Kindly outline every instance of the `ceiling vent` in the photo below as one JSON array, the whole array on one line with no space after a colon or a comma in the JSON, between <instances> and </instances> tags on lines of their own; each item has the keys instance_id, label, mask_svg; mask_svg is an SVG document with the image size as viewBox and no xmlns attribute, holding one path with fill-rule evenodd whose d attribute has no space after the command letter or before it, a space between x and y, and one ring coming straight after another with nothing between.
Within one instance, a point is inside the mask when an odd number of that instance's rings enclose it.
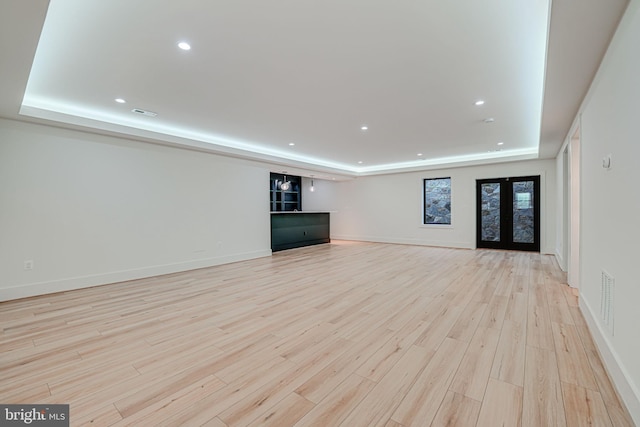
<instances>
[{"instance_id":1,"label":"ceiling vent","mask_svg":"<svg viewBox=\"0 0 640 427\"><path fill-rule=\"evenodd\" d=\"M134 113L143 115L151 117L156 117L157 115L157 113L141 109L135 108L131 110Z\"/></svg>"}]
</instances>

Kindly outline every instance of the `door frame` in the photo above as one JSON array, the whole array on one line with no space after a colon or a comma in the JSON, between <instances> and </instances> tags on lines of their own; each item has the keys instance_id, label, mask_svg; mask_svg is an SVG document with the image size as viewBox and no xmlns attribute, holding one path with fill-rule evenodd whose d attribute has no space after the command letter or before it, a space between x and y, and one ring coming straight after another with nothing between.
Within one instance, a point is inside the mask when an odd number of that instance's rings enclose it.
<instances>
[{"instance_id":1,"label":"door frame","mask_svg":"<svg viewBox=\"0 0 640 427\"><path fill-rule=\"evenodd\" d=\"M476 248L484 248L540 252L540 223L541 187L540 183L541 179L540 175L524 176L483 179L476 179ZM534 196L533 200L534 218L534 243L521 243L512 241L513 231L513 189L512 182L534 181ZM481 186L485 183L500 183L500 232L501 240L497 242L490 242L481 240L482 230L482 201ZM509 240L505 241L504 236L509 236Z\"/></svg>"},{"instance_id":2,"label":"door frame","mask_svg":"<svg viewBox=\"0 0 640 427\"><path fill-rule=\"evenodd\" d=\"M569 164L568 207L568 242L567 281L569 285L574 288L580 288L580 264L581 212L581 138L580 124L571 135L568 146Z\"/></svg>"}]
</instances>

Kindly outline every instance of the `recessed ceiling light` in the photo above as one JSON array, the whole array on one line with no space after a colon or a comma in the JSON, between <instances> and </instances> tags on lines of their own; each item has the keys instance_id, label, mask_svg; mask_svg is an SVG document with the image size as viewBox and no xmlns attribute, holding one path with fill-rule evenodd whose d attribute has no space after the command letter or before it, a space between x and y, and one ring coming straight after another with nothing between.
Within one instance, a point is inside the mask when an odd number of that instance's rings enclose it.
<instances>
[{"instance_id":1,"label":"recessed ceiling light","mask_svg":"<svg viewBox=\"0 0 640 427\"><path fill-rule=\"evenodd\" d=\"M295 143L290 143L287 145L291 146L295 146Z\"/></svg>"},{"instance_id":2,"label":"recessed ceiling light","mask_svg":"<svg viewBox=\"0 0 640 427\"><path fill-rule=\"evenodd\" d=\"M504 142L498 142L497 145L500 146L504 145Z\"/></svg>"},{"instance_id":3,"label":"recessed ceiling light","mask_svg":"<svg viewBox=\"0 0 640 427\"><path fill-rule=\"evenodd\" d=\"M368 130L368 126L364 125L359 128L363 131L364 131Z\"/></svg>"},{"instance_id":4,"label":"recessed ceiling light","mask_svg":"<svg viewBox=\"0 0 640 427\"><path fill-rule=\"evenodd\" d=\"M187 51L191 49L191 47L189 43L185 42L180 42L179 44L178 42L178 47L183 50L185 50Z\"/></svg>"},{"instance_id":5,"label":"recessed ceiling light","mask_svg":"<svg viewBox=\"0 0 640 427\"><path fill-rule=\"evenodd\" d=\"M116 97L115 102L123 104L126 103L126 102L127 101L122 98L117 98Z\"/></svg>"},{"instance_id":6,"label":"recessed ceiling light","mask_svg":"<svg viewBox=\"0 0 640 427\"><path fill-rule=\"evenodd\" d=\"M364 162L362 161L358 161L358 164L362 164Z\"/></svg>"},{"instance_id":7,"label":"recessed ceiling light","mask_svg":"<svg viewBox=\"0 0 640 427\"><path fill-rule=\"evenodd\" d=\"M417 153L417 156L423 156L423 153Z\"/></svg>"},{"instance_id":8,"label":"recessed ceiling light","mask_svg":"<svg viewBox=\"0 0 640 427\"><path fill-rule=\"evenodd\" d=\"M477 100L474 104L474 105L479 106L483 105L486 102L483 100Z\"/></svg>"},{"instance_id":9,"label":"recessed ceiling light","mask_svg":"<svg viewBox=\"0 0 640 427\"><path fill-rule=\"evenodd\" d=\"M484 122L487 123L492 123L496 120L495 119L491 117L489 118L484 119Z\"/></svg>"}]
</instances>

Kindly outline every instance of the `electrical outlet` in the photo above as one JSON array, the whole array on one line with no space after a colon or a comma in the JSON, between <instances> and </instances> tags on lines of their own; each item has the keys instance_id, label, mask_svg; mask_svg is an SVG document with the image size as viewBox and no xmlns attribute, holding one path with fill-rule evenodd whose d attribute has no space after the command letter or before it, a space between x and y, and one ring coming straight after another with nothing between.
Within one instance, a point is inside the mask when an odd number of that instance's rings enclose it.
<instances>
[{"instance_id":1,"label":"electrical outlet","mask_svg":"<svg viewBox=\"0 0 640 427\"><path fill-rule=\"evenodd\" d=\"M34 268L34 261L32 260L25 260L24 263L24 270L33 270Z\"/></svg>"}]
</instances>

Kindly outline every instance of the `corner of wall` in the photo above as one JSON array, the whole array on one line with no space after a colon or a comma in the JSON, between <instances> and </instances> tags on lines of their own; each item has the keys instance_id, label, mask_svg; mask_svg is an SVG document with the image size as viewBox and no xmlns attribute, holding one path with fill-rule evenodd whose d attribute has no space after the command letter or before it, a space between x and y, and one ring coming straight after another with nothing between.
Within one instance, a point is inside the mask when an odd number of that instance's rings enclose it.
<instances>
[{"instance_id":1,"label":"corner of wall","mask_svg":"<svg viewBox=\"0 0 640 427\"><path fill-rule=\"evenodd\" d=\"M566 265L565 262L566 262L563 257L559 248L556 248L554 253L552 254L554 255L559 266L562 271L566 273L567 271Z\"/></svg>"}]
</instances>

